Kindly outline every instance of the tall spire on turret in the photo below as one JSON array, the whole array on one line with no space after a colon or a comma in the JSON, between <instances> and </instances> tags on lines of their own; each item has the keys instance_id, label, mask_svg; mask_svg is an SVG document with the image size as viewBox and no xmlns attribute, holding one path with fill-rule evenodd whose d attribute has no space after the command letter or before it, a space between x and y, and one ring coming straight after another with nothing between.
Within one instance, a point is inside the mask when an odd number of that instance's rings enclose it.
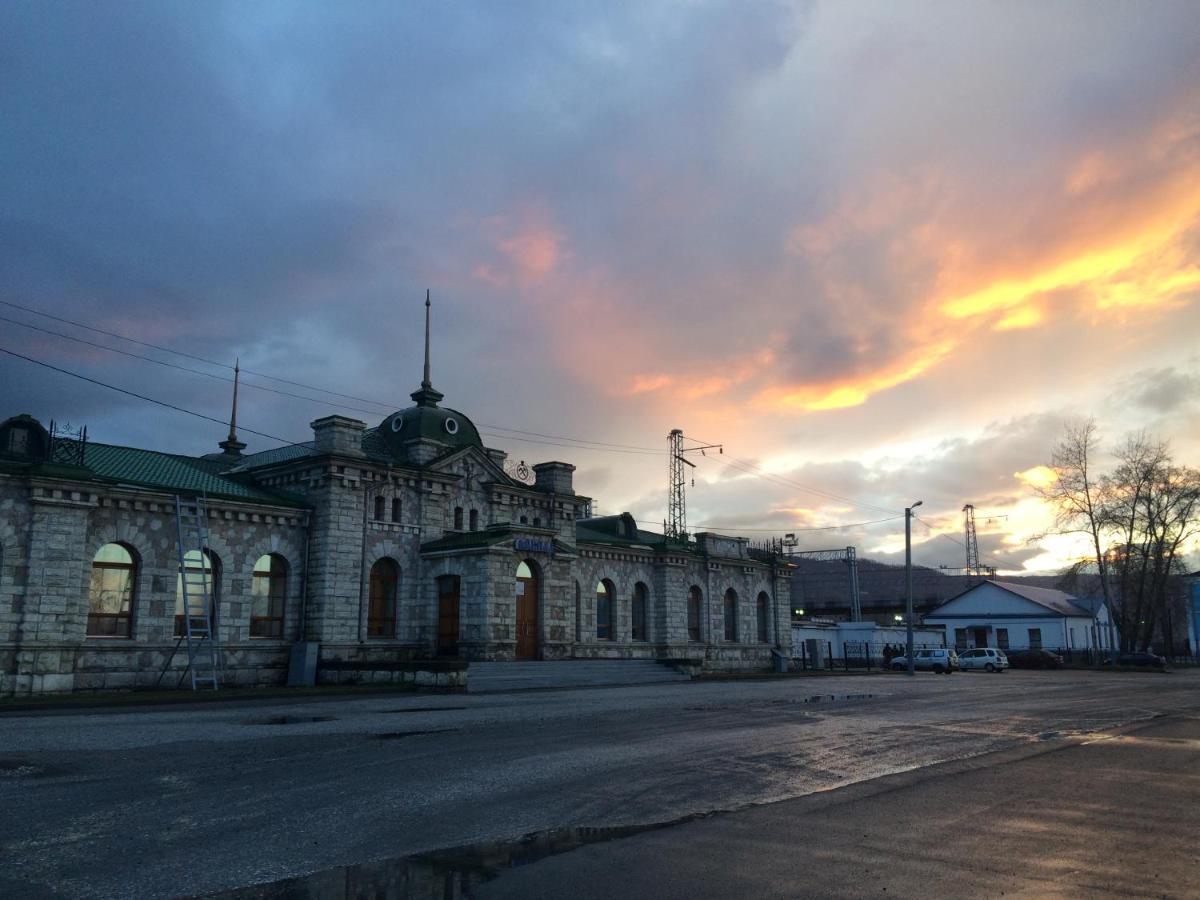
<instances>
[{"instance_id":1,"label":"tall spire on turret","mask_svg":"<svg viewBox=\"0 0 1200 900\"><path fill-rule=\"evenodd\" d=\"M421 388L428 389L432 387L431 381L430 362L430 329L431 307L430 291L427 287L427 294L425 304L425 332L424 355L424 373Z\"/></svg>"},{"instance_id":2,"label":"tall spire on turret","mask_svg":"<svg viewBox=\"0 0 1200 900\"><path fill-rule=\"evenodd\" d=\"M226 456L239 457L247 445L238 440L236 428L237 424L237 413L238 393L240 374L240 357L235 362L235 372L233 396L229 431L227 439L218 443Z\"/></svg>"},{"instance_id":3,"label":"tall spire on turret","mask_svg":"<svg viewBox=\"0 0 1200 900\"><path fill-rule=\"evenodd\" d=\"M420 406L436 407L438 402L443 399L444 395L432 388L430 366L430 334L431 302L429 289L427 289L425 305L425 333L423 378L420 389L409 396Z\"/></svg>"}]
</instances>

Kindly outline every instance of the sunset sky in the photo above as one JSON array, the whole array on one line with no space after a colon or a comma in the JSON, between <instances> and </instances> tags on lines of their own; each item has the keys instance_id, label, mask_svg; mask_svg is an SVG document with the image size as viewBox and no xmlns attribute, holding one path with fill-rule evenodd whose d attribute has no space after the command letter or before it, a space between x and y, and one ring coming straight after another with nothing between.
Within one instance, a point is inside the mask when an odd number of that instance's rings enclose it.
<instances>
[{"instance_id":1,"label":"sunset sky","mask_svg":"<svg viewBox=\"0 0 1200 900\"><path fill-rule=\"evenodd\" d=\"M1200 466L1200 20L1195 2L635 3L3 3L0 19L0 300L221 362L363 399L351 400L246 375L239 418L246 427L294 441L310 438L309 421L337 411L377 424L419 385L423 292L434 294L433 384L516 459L574 461L577 487L607 514L627 509L654 528L666 516L667 431L725 445L725 455L697 457L689 523L758 538L795 530L805 547L855 546L868 558L902 560L904 506L923 499L913 556L921 564L963 566L962 504L976 504L983 557L1006 571L1054 571L1080 552L1069 537L1031 540L1049 521L1033 491L1068 418L1094 415L1108 447L1136 428L1170 439L1179 462ZM86 424L93 440L196 454L215 450L222 428L0 354L0 418L20 412ZM217 418L228 416L229 383L155 365L23 327L17 321L228 377L232 373L0 305L0 347ZM257 384L317 399L287 397L251 388ZM244 433L253 452L276 444Z\"/></svg>"}]
</instances>

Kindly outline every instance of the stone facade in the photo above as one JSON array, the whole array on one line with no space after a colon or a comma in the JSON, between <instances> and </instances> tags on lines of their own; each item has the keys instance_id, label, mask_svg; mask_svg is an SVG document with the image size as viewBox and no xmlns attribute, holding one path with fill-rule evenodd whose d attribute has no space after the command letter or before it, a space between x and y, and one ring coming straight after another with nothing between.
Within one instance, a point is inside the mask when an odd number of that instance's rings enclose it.
<instances>
[{"instance_id":1,"label":"stone facade","mask_svg":"<svg viewBox=\"0 0 1200 900\"><path fill-rule=\"evenodd\" d=\"M389 417L375 429L338 415L316 420L312 443L244 456L236 449L186 459L132 448L88 446L72 468L10 450L38 443L6 441L6 428L32 427L27 416L0 423L0 695L154 686L174 648L179 557L174 510L177 495L188 509L204 494L214 577L223 684L283 684L293 642L318 642L324 681L417 681L411 662L444 657L485 660L599 658L655 658L710 670L768 669L773 648L790 656L788 565L750 550L745 540L703 533L683 543L640 530L630 516L585 519L591 501L573 490L573 467L560 461L538 464L527 481L506 474L504 452L484 447L467 417L437 405L442 396L425 383L413 396L418 405ZM93 566L100 548L115 543L126 549L135 564L129 637L89 635ZM282 634L268 639L250 635L251 587L255 563L266 553L282 559L286 573ZM597 584L611 585L612 628L597 628ZM700 591L699 634L689 633L688 592ZM644 628L633 626L634 591L645 596ZM180 651L161 683L173 686L187 659ZM459 674L444 675L442 687L461 687ZM736 610L736 624L727 632L726 611ZM175 472L186 463L191 480Z\"/></svg>"}]
</instances>

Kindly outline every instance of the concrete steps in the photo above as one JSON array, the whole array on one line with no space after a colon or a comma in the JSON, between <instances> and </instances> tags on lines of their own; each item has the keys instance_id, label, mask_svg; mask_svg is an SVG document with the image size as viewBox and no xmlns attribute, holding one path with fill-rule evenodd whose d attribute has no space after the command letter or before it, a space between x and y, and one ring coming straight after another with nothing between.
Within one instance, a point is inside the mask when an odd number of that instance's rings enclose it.
<instances>
[{"instance_id":1,"label":"concrete steps","mask_svg":"<svg viewBox=\"0 0 1200 900\"><path fill-rule=\"evenodd\" d=\"M468 672L468 693L485 693L522 690L664 683L690 680L689 676L652 660L565 660L555 661L471 662Z\"/></svg>"}]
</instances>

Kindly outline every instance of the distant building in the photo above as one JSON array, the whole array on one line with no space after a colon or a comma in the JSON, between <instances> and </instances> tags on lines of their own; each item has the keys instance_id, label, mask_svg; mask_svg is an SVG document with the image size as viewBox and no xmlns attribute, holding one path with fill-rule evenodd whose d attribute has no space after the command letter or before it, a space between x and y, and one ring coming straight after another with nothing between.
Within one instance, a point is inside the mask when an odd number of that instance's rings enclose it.
<instances>
[{"instance_id":1,"label":"distant building","mask_svg":"<svg viewBox=\"0 0 1200 900\"><path fill-rule=\"evenodd\" d=\"M924 625L943 627L946 631L947 643L959 649L978 647L1013 649L1085 650L1095 648L1107 649L1118 645L1107 607L1102 600L1078 598L1061 591L1006 582L988 580L972 587L941 605L923 618Z\"/></svg>"},{"instance_id":2,"label":"distant building","mask_svg":"<svg viewBox=\"0 0 1200 900\"><path fill-rule=\"evenodd\" d=\"M505 452L486 447L469 417L445 406L430 381L427 346L425 377L409 406L374 425L336 415L314 420L312 441L246 455L236 432L236 411L219 453L191 456L81 441L59 441L29 415L0 422L0 694L153 686L183 627L183 596L175 522L176 496L190 509L201 496L207 506L208 546L189 551L185 567L209 576L225 683L282 683L294 642L318 642L321 662L365 666L446 656L478 660L620 658L695 659L708 669L766 669L774 647L790 655L789 565L774 556L751 549L745 539L703 533L683 542L640 529L630 514L587 519L590 501L573 490L573 465L551 460L510 475ZM171 664L177 671L187 660L181 653Z\"/></svg>"},{"instance_id":3,"label":"distant building","mask_svg":"<svg viewBox=\"0 0 1200 900\"><path fill-rule=\"evenodd\" d=\"M1188 652L1193 655L1200 655L1200 570L1185 577L1184 582L1187 587L1186 596L1186 604L1188 624Z\"/></svg>"}]
</instances>

